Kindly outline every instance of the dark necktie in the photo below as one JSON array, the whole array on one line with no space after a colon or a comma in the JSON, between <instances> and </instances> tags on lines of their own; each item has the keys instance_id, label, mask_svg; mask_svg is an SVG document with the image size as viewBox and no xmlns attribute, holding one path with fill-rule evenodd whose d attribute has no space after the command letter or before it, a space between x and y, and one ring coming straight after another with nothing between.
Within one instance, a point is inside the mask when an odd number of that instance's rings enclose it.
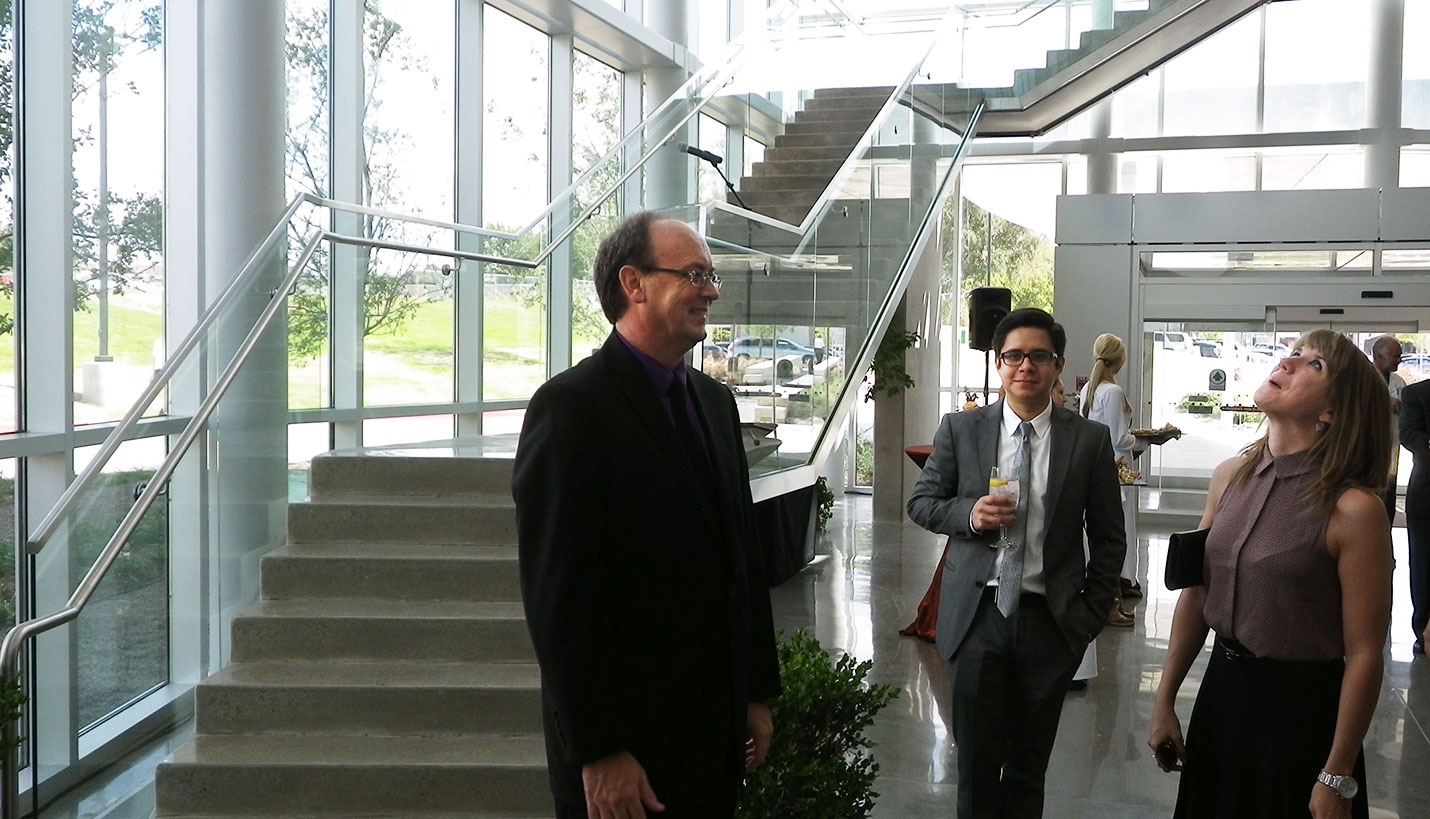
<instances>
[{"instance_id":1,"label":"dark necktie","mask_svg":"<svg viewBox=\"0 0 1430 819\"><path fill-rule=\"evenodd\" d=\"M1032 424L1024 420L1018 427L1019 449L1015 460L1014 473L1018 482L1018 497L1015 521L1009 531L1009 544L999 564L996 601L999 611L1006 617L1010 617L1017 609L1020 597L1022 573L1024 563L1028 500L1031 489L1031 442Z\"/></svg>"},{"instance_id":2,"label":"dark necktie","mask_svg":"<svg viewBox=\"0 0 1430 819\"><path fill-rule=\"evenodd\" d=\"M674 424L681 447L705 489L713 492L713 476L703 438L692 425L689 398L683 380L678 377L672 380L668 392Z\"/></svg>"}]
</instances>

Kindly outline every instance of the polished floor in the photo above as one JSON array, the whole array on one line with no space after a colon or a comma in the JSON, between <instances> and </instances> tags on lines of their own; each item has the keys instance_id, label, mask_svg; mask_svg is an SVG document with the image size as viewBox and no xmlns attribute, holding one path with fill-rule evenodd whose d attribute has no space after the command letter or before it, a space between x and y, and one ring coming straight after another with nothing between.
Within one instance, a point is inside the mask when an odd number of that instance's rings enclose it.
<instances>
[{"instance_id":1,"label":"polished floor","mask_svg":"<svg viewBox=\"0 0 1430 819\"><path fill-rule=\"evenodd\" d=\"M948 680L946 665L931 644L897 634L912 619L940 553L942 540L910 523L873 522L869 497L849 495L838 500L828 533L821 536L818 561L772 591L776 623L780 629L807 628L830 650L840 650L873 662L868 681L898 686L903 692L877 717L869 732L880 771L875 787L879 794L873 818L953 817L956 759L947 724ZM1159 771L1145 742L1148 718L1168 636L1176 595L1147 577L1160 577L1165 553L1165 532L1143 531L1139 543L1145 599L1138 602L1134 628L1108 628L1097 638L1099 672L1085 691L1068 694L1048 777L1045 815L1051 819L1170 817L1178 776ZM1405 529L1394 529L1397 556L1396 603L1381 700L1365 742L1372 818L1430 819L1430 660L1412 656L1408 604L1404 604ZM1178 712L1185 727L1205 660L1205 652L1181 690Z\"/></svg>"}]
</instances>

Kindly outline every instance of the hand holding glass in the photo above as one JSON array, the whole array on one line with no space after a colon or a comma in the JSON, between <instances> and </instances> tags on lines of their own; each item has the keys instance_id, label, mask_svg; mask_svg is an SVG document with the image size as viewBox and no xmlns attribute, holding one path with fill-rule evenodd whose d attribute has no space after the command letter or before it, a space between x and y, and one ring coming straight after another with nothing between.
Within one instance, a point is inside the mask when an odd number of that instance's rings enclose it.
<instances>
[{"instance_id":1,"label":"hand holding glass","mask_svg":"<svg viewBox=\"0 0 1430 819\"><path fill-rule=\"evenodd\" d=\"M999 467L995 466L991 468L989 483L989 495L1011 497L1015 508L1017 504L1019 489L1019 480L1001 477ZM1000 536L994 547L1001 548L1009 545L1006 526L1001 526Z\"/></svg>"}]
</instances>

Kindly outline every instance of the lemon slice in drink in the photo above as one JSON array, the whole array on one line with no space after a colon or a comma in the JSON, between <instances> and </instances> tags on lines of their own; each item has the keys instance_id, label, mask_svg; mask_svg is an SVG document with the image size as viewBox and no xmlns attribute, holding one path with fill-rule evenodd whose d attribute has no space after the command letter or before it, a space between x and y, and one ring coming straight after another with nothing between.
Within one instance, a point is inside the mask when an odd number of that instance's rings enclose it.
<instances>
[{"instance_id":1,"label":"lemon slice in drink","mask_svg":"<svg viewBox=\"0 0 1430 819\"><path fill-rule=\"evenodd\" d=\"M989 480L989 487L998 487L1007 485L1010 481L999 479L994 478Z\"/></svg>"}]
</instances>

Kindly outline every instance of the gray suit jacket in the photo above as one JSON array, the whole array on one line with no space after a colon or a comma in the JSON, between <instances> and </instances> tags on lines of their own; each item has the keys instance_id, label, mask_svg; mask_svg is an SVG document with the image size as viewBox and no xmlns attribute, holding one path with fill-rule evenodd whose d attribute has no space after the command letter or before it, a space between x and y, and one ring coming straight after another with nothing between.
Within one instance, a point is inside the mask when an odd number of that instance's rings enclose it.
<instances>
[{"instance_id":1,"label":"gray suit jacket","mask_svg":"<svg viewBox=\"0 0 1430 819\"><path fill-rule=\"evenodd\" d=\"M1054 405L1050 428L1049 479L1044 500L1046 527L1043 554L1049 608L1071 651L1080 653L1104 626L1117 594L1118 576L1127 546L1114 456L1107 427ZM970 512L977 499L987 494L990 468L996 464L1003 406L1002 401L987 407L944 415L935 436L933 450L907 503L908 514L915 523L951 538L945 561L936 631L938 652L950 659L962 645L995 562L997 532L974 532L970 526ZM1085 528L1089 550L1086 560L1082 549Z\"/></svg>"}]
</instances>

